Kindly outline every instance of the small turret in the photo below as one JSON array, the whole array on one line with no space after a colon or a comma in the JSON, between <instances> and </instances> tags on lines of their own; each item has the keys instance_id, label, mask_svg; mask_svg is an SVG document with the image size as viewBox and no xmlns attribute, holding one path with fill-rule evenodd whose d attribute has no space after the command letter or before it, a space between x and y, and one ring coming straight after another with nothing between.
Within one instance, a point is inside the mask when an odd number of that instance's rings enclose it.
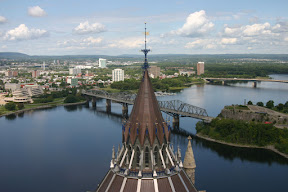
<instances>
[{"instance_id":1,"label":"small turret","mask_svg":"<svg viewBox=\"0 0 288 192\"><path fill-rule=\"evenodd\" d=\"M192 181L194 185L195 183L195 171L196 165L194 156L192 147L191 142L192 139L189 135L188 139L188 143L187 148L185 155L183 166L187 174Z\"/></svg>"}]
</instances>

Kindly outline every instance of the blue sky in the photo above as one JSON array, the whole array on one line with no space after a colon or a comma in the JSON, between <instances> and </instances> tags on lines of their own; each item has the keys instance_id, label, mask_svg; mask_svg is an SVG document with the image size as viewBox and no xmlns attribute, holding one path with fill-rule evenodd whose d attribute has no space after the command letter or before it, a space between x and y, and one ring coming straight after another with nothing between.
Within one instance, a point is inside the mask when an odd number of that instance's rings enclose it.
<instances>
[{"instance_id":1,"label":"blue sky","mask_svg":"<svg viewBox=\"0 0 288 192\"><path fill-rule=\"evenodd\" d=\"M150 34L148 38L148 47L152 49L152 54L168 54L173 53L182 54L215 54L238 53L273 53L277 54L288 53L288 0L282 0L244 0L240 1L222 0L178 0L173 1L155 0L138 1L132 0L83 0L79 1L57 0L0 0L0 52L8 51L19 52L34 55L56 55L87 54L91 55L102 54L109 55L132 54L139 54L139 50L143 47L143 34L144 22L147 22L147 27Z\"/></svg>"}]
</instances>

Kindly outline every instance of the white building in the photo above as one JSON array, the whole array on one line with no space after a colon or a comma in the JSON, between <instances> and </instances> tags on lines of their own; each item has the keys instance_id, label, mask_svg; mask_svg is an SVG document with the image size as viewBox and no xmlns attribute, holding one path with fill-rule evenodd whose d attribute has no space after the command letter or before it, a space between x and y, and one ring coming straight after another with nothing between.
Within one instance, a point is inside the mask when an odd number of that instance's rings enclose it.
<instances>
[{"instance_id":1,"label":"white building","mask_svg":"<svg viewBox=\"0 0 288 192\"><path fill-rule=\"evenodd\" d=\"M69 71L69 75L79 75L77 74L81 73L81 69L79 68L70 68Z\"/></svg>"},{"instance_id":2,"label":"white building","mask_svg":"<svg viewBox=\"0 0 288 192\"><path fill-rule=\"evenodd\" d=\"M120 81L124 81L124 70L120 69L114 69L112 72L112 80L113 82Z\"/></svg>"},{"instance_id":3,"label":"white building","mask_svg":"<svg viewBox=\"0 0 288 192\"><path fill-rule=\"evenodd\" d=\"M102 68L106 68L106 61L108 60L101 58L99 58L99 67Z\"/></svg>"}]
</instances>

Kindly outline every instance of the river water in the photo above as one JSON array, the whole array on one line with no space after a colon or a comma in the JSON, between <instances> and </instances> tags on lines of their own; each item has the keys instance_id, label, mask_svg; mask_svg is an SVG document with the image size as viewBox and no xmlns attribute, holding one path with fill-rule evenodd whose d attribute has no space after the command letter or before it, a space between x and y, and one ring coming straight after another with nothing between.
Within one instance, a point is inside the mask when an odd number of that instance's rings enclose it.
<instances>
[{"instance_id":1,"label":"river water","mask_svg":"<svg viewBox=\"0 0 288 192\"><path fill-rule=\"evenodd\" d=\"M80 106L58 107L51 109L33 111L19 115L0 118L0 192L34 192L38 191L47 192L83 192L95 190L109 168L113 145L121 144L121 105L112 103L112 111L109 115L105 111L105 101L100 99L97 103L97 109L90 108L84 105ZM196 164L196 185L199 190L206 190L210 192L265 192L288 191L288 160L270 151L259 149L244 149L217 144L193 137L193 147ZM177 99L190 104L205 108L210 116L217 116L225 105L238 104L243 104L245 100L255 102L261 101L265 103L272 98L276 105L280 102L285 103L288 99L288 84L263 82L252 88L252 83L244 84L239 83L228 86L216 85L205 85L193 86L182 91L173 96L158 97L162 100L173 100ZM172 134L171 138L174 148L179 145L181 149L183 160L188 140L183 136ZM182 117L180 121L180 128L195 134L195 124L198 120ZM276 79L288 79L288 75L271 75ZM164 114L164 118L170 117ZM128 110L131 111L131 105Z\"/></svg>"}]
</instances>

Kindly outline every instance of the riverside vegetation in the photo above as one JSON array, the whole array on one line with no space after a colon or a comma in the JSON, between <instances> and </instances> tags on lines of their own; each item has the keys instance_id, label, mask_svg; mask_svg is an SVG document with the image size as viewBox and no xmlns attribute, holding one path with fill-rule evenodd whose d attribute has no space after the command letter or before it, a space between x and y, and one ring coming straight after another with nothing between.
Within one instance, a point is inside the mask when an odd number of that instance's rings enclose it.
<instances>
[{"instance_id":1,"label":"riverside vegetation","mask_svg":"<svg viewBox=\"0 0 288 192\"><path fill-rule=\"evenodd\" d=\"M241 120L229 119L223 119L217 118L212 120L212 122L208 124L203 122L198 122L196 125L197 134L207 136L213 139L235 144L256 146L265 147L271 145L275 147L279 151L283 153L288 154L288 128L280 129L276 128L271 124L266 124L253 122L251 121L249 122Z\"/></svg>"},{"instance_id":2,"label":"riverside vegetation","mask_svg":"<svg viewBox=\"0 0 288 192\"><path fill-rule=\"evenodd\" d=\"M49 93L45 93L36 97L32 97L33 99L33 103L31 104L16 103L12 102L6 103L4 106L0 106L0 115L4 115L7 113L13 112L17 112L18 110L27 109L31 109L39 107L46 105L56 106L57 105L61 105L67 103L75 103L80 102L85 100L86 99L82 97L80 92L77 93L77 89L75 88L68 88L61 91L53 92Z\"/></svg>"}]
</instances>

